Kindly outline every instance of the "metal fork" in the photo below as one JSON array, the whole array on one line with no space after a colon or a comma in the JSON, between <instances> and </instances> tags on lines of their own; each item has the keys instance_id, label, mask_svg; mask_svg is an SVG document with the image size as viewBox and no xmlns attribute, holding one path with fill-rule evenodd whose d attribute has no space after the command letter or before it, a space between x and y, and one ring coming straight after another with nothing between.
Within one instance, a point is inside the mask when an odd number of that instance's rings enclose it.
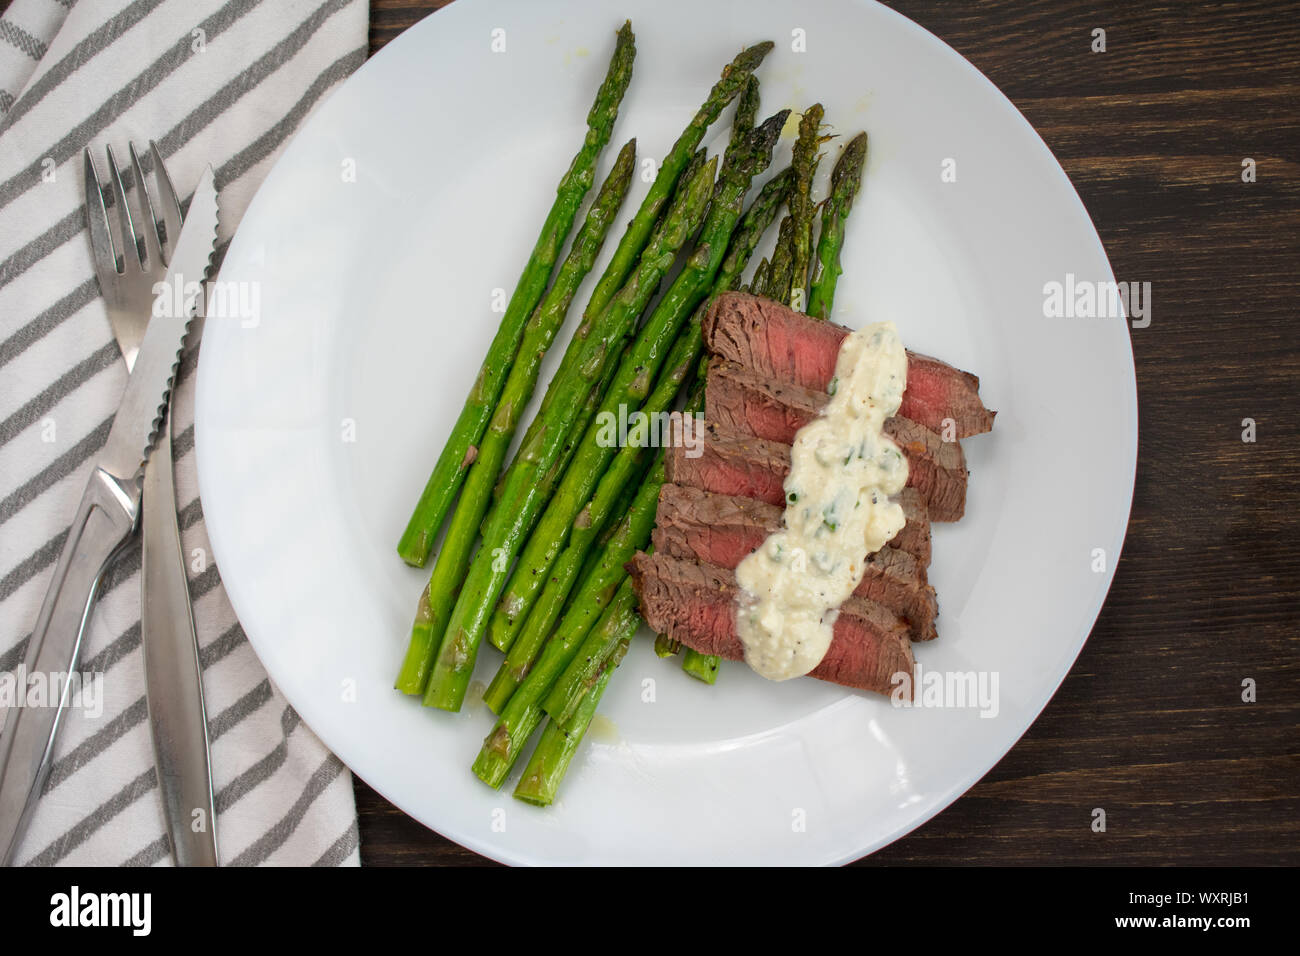
<instances>
[{"instance_id":1,"label":"metal fork","mask_svg":"<svg viewBox=\"0 0 1300 956\"><path fill-rule=\"evenodd\" d=\"M169 412L157 448L146 464L143 483L141 597L141 635L145 661L147 701L158 775L174 859L177 865L217 865L215 809L198 647L177 518ZM114 333L129 370L133 367L153 309L155 284L162 282L182 225L182 209L155 143L149 143L160 218L150 198L142 165L134 145L129 148L138 226L111 146L106 151L118 228L115 239L104 193L90 150L85 150L85 181L87 213L94 265Z\"/></svg>"}]
</instances>

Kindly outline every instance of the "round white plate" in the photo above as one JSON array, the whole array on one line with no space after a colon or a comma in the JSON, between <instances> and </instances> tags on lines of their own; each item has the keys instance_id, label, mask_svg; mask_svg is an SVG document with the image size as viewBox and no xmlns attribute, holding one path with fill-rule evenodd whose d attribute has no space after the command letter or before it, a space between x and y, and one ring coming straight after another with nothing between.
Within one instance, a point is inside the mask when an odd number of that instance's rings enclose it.
<instances>
[{"instance_id":1,"label":"round white plate","mask_svg":"<svg viewBox=\"0 0 1300 956\"><path fill-rule=\"evenodd\" d=\"M883 7L849 0L808 3L559 0L542 4L461 0L399 36L334 94L295 137L259 191L227 254L220 279L257 284L258 322L209 321L197 385L197 456L207 525L230 599L270 676L309 725L361 778L415 818L469 848L508 863L831 863L852 860L898 838L948 805L994 765L1040 713L1080 651L1105 597L1124 537L1134 478L1137 424L1134 369L1125 320L1044 317L1045 283L1113 280L1102 246L1068 179L1032 128L988 80L935 37ZM603 169L626 137L638 136L640 157L661 158L739 48L768 37L778 44L761 69L763 113L820 100L837 132L871 134L866 181L851 217L835 319L850 326L890 317L909 346L980 374L985 402L999 411L994 432L964 442L972 477L965 520L935 529L932 577L940 598L939 640L916 648L925 672L983 674L997 706L895 709L888 700L806 680L770 685L739 664L725 665L715 688L693 681L639 640L614 679L556 806L538 810L485 787L468 770L492 719L481 704L449 716L391 689L425 573L403 566L393 548L500 319L490 306L495 289L511 289L577 142L623 15L632 18L638 49L635 73ZM488 680L500 656L485 648L476 677ZM709 134L715 149L726 140L730 110ZM648 185L639 180L622 213L629 217ZM825 177L840 147L832 142L822 165ZM788 163L788 138L773 167Z\"/></svg>"}]
</instances>

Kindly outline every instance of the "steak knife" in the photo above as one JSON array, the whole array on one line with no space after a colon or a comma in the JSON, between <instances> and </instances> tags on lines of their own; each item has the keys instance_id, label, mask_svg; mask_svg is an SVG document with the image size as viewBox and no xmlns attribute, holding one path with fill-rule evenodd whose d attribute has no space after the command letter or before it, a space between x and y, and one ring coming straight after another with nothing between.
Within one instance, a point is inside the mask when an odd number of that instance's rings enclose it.
<instances>
[{"instance_id":1,"label":"steak knife","mask_svg":"<svg viewBox=\"0 0 1300 956\"><path fill-rule=\"evenodd\" d=\"M78 665L82 641L102 572L118 557L134 530L141 502L140 472L156 440L191 317L215 247L218 209L212 169L206 169L195 191L165 279L169 287L186 289L179 315L155 315L150 321L107 440L95 464L65 542L27 648L24 673L70 676ZM46 707L13 706L0 741L0 863L11 863L49 773L61 718L69 702L71 681L63 679L60 699Z\"/></svg>"}]
</instances>

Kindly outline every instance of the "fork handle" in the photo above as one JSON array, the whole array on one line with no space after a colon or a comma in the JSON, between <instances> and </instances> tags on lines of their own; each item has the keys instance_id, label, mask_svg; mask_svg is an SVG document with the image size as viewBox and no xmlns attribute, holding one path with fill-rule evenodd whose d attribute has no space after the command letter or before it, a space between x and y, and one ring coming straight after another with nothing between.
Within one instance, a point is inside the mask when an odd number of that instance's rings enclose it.
<instances>
[{"instance_id":1,"label":"fork handle","mask_svg":"<svg viewBox=\"0 0 1300 956\"><path fill-rule=\"evenodd\" d=\"M133 532L138 501L132 488L98 467L92 473L67 536L27 648L21 680L16 683L18 704L10 709L0 744L0 864L10 865L53 763L54 743L65 708L72 702L72 676L78 665L82 641L102 573L116 557ZM38 704L27 699L27 679L36 675L52 687L56 676L62 691Z\"/></svg>"},{"instance_id":2,"label":"fork handle","mask_svg":"<svg viewBox=\"0 0 1300 956\"><path fill-rule=\"evenodd\" d=\"M199 652L178 525L169 412L157 447L146 464L143 489L141 603L141 620L148 709L160 788L175 863L179 866L217 866L217 853L214 798Z\"/></svg>"}]
</instances>

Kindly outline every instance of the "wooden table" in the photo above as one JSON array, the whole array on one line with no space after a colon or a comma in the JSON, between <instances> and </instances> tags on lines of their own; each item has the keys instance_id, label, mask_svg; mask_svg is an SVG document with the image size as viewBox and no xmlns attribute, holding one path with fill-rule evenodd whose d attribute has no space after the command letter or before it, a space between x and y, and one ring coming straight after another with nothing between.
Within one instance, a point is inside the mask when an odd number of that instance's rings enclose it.
<instances>
[{"instance_id":1,"label":"wooden table","mask_svg":"<svg viewBox=\"0 0 1300 956\"><path fill-rule=\"evenodd\" d=\"M1128 536L1112 589L1083 653L1052 702L1015 748L960 800L917 831L861 862L868 864L1296 864L1300 859L1300 663L1296 659L1300 581L1300 401L1300 278L1300 6L1294 3L1131 3L1120 0L999 0L983 3L907 0L889 5L941 37L994 81L1035 126L1065 168L1097 225L1117 278L1153 283L1152 324L1131 334L1137 369L1141 428L1137 485ZM356 781L363 864L475 864L484 859L426 829ZM373 0L372 52L445 1ZM1092 810L1106 809L1106 833L1091 831ZM1095 28L1106 30L1106 53L1090 51ZM1243 418L1256 421L1256 442L1242 442ZM1256 182L1242 182L1242 161L1255 159ZM1257 701L1242 702L1242 681L1256 682Z\"/></svg>"}]
</instances>

